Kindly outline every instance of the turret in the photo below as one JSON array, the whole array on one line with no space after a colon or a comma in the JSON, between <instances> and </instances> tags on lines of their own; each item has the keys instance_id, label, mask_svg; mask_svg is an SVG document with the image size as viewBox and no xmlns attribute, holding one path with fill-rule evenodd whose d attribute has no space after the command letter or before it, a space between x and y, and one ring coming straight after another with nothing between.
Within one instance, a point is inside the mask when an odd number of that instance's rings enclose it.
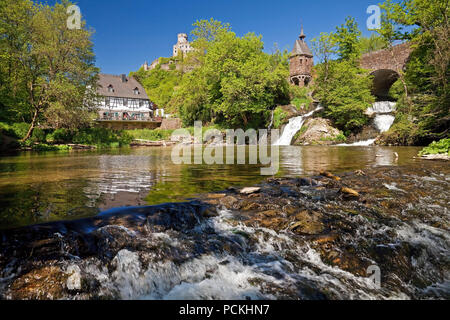
<instances>
[{"instance_id":1,"label":"turret","mask_svg":"<svg viewBox=\"0 0 450 320\"><path fill-rule=\"evenodd\" d=\"M293 49L290 56L290 83L302 87L307 86L311 83L312 77L312 68L314 64L313 60L313 56L305 40L306 36L302 25L300 35L298 40L295 41Z\"/></svg>"}]
</instances>

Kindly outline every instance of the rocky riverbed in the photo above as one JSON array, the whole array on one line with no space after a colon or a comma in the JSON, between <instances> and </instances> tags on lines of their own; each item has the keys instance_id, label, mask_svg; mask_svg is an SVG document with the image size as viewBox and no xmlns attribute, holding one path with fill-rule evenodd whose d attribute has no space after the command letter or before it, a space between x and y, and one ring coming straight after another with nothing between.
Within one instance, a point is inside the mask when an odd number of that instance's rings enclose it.
<instances>
[{"instance_id":1,"label":"rocky riverbed","mask_svg":"<svg viewBox=\"0 0 450 320\"><path fill-rule=\"evenodd\" d=\"M110 210L92 218L41 225L0 232L0 298L7 299L450 299L450 289L449 178L449 168L444 163L440 170L394 167L380 167L338 175L326 171L308 178L272 178L261 184L243 189L231 188L219 193L201 195L192 202ZM374 265L381 271L381 288L375 283L368 272Z\"/></svg>"}]
</instances>

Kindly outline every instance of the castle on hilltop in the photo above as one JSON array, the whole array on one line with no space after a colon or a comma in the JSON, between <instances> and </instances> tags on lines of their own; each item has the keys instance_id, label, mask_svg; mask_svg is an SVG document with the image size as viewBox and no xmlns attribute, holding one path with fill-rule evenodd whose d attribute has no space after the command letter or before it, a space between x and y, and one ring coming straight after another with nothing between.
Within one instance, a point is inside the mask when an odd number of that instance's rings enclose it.
<instances>
[{"instance_id":1,"label":"castle on hilltop","mask_svg":"<svg viewBox=\"0 0 450 320\"><path fill-rule=\"evenodd\" d=\"M314 64L313 55L307 44L305 40L306 36L304 33L303 26L301 28L301 33L298 39L294 42L294 47L289 58L290 62L290 77L289 79L291 84L301 87L307 87L311 83L312 79L312 68Z\"/></svg>"},{"instance_id":2,"label":"castle on hilltop","mask_svg":"<svg viewBox=\"0 0 450 320\"><path fill-rule=\"evenodd\" d=\"M173 47L172 59L173 58L177 58L180 54L184 56L190 52L194 50L190 44L188 40L188 35L184 33L180 33L179 35L178 33L178 38L177 42ZM159 58L155 60L149 65L147 61L142 65L145 71L153 70L159 63L160 65L160 58ZM175 61L171 60L169 62L161 64L161 68L165 70L169 70L170 68L170 64L173 64L174 62Z\"/></svg>"},{"instance_id":3,"label":"castle on hilltop","mask_svg":"<svg viewBox=\"0 0 450 320\"><path fill-rule=\"evenodd\" d=\"M179 35L178 33L178 39L177 43L173 46L173 57L177 57L181 52L183 55L183 56L192 51L193 51L193 49L190 44L188 40L188 35L184 33L180 33Z\"/></svg>"}]
</instances>

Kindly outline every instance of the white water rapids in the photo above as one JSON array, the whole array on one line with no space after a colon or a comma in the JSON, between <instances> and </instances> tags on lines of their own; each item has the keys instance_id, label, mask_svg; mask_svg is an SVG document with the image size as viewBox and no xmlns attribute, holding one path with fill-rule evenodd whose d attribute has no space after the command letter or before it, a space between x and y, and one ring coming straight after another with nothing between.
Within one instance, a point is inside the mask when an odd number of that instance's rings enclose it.
<instances>
[{"instance_id":1,"label":"white water rapids","mask_svg":"<svg viewBox=\"0 0 450 320\"><path fill-rule=\"evenodd\" d=\"M307 118L311 117L314 113L322 109L323 108L319 105L316 109L305 115L293 118L291 118L283 131L282 135L274 145L281 146L287 146L291 145L292 140L297 132L301 129L303 125Z\"/></svg>"}]
</instances>

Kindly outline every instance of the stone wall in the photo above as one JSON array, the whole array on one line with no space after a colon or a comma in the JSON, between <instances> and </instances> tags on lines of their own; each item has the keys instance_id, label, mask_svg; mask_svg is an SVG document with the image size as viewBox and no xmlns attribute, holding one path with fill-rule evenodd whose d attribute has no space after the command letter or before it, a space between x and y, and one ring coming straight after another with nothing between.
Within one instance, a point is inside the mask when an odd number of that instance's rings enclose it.
<instances>
[{"instance_id":1,"label":"stone wall","mask_svg":"<svg viewBox=\"0 0 450 320\"><path fill-rule=\"evenodd\" d=\"M311 71L313 66L313 58L311 58L304 56L295 56L290 59L290 76L305 75L311 75Z\"/></svg>"},{"instance_id":2,"label":"stone wall","mask_svg":"<svg viewBox=\"0 0 450 320\"><path fill-rule=\"evenodd\" d=\"M163 119L160 128L164 130L174 130L182 128L182 123L181 119L177 118L173 118L171 119Z\"/></svg>"}]
</instances>

